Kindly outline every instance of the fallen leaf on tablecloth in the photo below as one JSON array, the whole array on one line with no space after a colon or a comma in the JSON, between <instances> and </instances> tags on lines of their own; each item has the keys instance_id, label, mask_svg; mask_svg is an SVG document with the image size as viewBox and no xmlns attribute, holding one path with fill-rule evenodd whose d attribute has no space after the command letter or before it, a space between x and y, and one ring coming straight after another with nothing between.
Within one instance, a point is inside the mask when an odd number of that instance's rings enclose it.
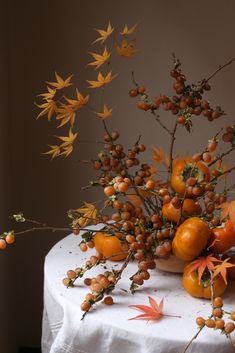
<instances>
[{"instance_id":1,"label":"fallen leaf on tablecloth","mask_svg":"<svg viewBox=\"0 0 235 353\"><path fill-rule=\"evenodd\" d=\"M162 311L163 311L164 300L162 298L158 306L157 302L150 296L148 297L150 306L144 305L129 305L129 306L134 308L143 312L143 314L141 314L135 317L128 319L131 320L139 319L150 320L159 320L163 315Z\"/></svg>"}]
</instances>

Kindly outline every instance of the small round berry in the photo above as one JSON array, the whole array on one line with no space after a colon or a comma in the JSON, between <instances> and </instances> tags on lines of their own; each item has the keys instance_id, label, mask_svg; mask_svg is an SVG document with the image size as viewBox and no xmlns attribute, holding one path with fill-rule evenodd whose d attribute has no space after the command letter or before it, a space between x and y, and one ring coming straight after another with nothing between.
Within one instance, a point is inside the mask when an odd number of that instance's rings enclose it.
<instances>
[{"instance_id":1,"label":"small round berry","mask_svg":"<svg viewBox=\"0 0 235 353\"><path fill-rule=\"evenodd\" d=\"M223 305L223 301L221 297L216 297L215 299L214 297L213 306L216 307L222 307Z\"/></svg>"},{"instance_id":2,"label":"small round berry","mask_svg":"<svg viewBox=\"0 0 235 353\"><path fill-rule=\"evenodd\" d=\"M102 303L104 303L106 305L113 305L114 302L112 297L110 296L106 297L105 297Z\"/></svg>"},{"instance_id":3,"label":"small round berry","mask_svg":"<svg viewBox=\"0 0 235 353\"><path fill-rule=\"evenodd\" d=\"M225 324L224 331L228 334L234 331L235 327L234 323L233 322L229 322Z\"/></svg>"},{"instance_id":4,"label":"small round berry","mask_svg":"<svg viewBox=\"0 0 235 353\"><path fill-rule=\"evenodd\" d=\"M8 233L5 238L6 243L9 244L13 244L15 241L15 235L12 233Z\"/></svg>"},{"instance_id":5,"label":"small round berry","mask_svg":"<svg viewBox=\"0 0 235 353\"><path fill-rule=\"evenodd\" d=\"M4 239L0 239L0 249L5 249L7 244L6 245L6 241Z\"/></svg>"},{"instance_id":6,"label":"small round berry","mask_svg":"<svg viewBox=\"0 0 235 353\"><path fill-rule=\"evenodd\" d=\"M84 301L81 305L81 310L86 312L89 311L89 310L91 306L91 305L88 301Z\"/></svg>"},{"instance_id":7,"label":"small round berry","mask_svg":"<svg viewBox=\"0 0 235 353\"><path fill-rule=\"evenodd\" d=\"M86 278L84 279L84 283L86 286L90 286L92 281L91 278Z\"/></svg>"},{"instance_id":8,"label":"small round berry","mask_svg":"<svg viewBox=\"0 0 235 353\"><path fill-rule=\"evenodd\" d=\"M215 324L216 322L216 328L219 329L224 329L225 323L226 322L222 319L216 319Z\"/></svg>"},{"instance_id":9,"label":"small round berry","mask_svg":"<svg viewBox=\"0 0 235 353\"><path fill-rule=\"evenodd\" d=\"M88 248L86 243L81 243L79 246L81 251L84 252L86 252Z\"/></svg>"},{"instance_id":10,"label":"small round berry","mask_svg":"<svg viewBox=\"0 0 235 353\"><path fill-rule=\"evenodd\" d=\"M212 315L215 317L221 318L223 316L223 312L221 308L214 308L212 311Z\"/></svg>"},{"instance_id":11,"label":"small round berry","mask_svg":"<svg viewBox=\"0 0 235 353\"><path fill-rule=\"evenodd\" d=\"M147 89L143 86L139 86L138 88L138 92L141 94L143 94L146 90Z\"/></svg>"},{"instance_id":12,"label":"small round berry","mask_svg":"<svg viewBox=\"0 0 235 353\"><path fill-rule=\"evenodd\" d=\"M138 94L138 90L137 89L133 89L129 91L129 96L132 97L136 97Z\"/></svg>"},{"instance_id":13,"label":"small round berry","mask_svg":"<svg viewBox=\"0 0 235 353\"><path fill-rule=\"evenodd\" d=\"M76 276L76 272L72 270L68 270L67 273L67 277L70 279L74 279Z\"/></svg>"},{"instance_id":14,"label":"small round berry","mask_svg":"<svg viewBox=\"0 0 235 353\"><path fill-rule=\"evenodd\" d=\"M118 191L124 193L126 192L129 186L126 182L122 181L124 182L121 182L118 186Z\"/></svg>"},{"instance_id":15,"label":"small round berry","mask_svg":"<svg viewBox=\"0 0 235 353\"><path fill-rule=\"evenodd\" d=\"M209 328L214 328L216 324L215 325L215 320L211 319L207 319L206 321L205 319L205 325Z\"/></svg>"},{"instance_id":16,"label":"small round berry","mask_svg":"<svg viewBox=\"0 0 235 353\"><path fill-rule=\"evenodd\" d=\"M217 142L214 140L209 140L208 144L207 149L209 152L214 152L216 150L217 146Z\"/></svg>"},{"instance_id":17,"label":"small round berry","mask_svg":"<svg viewBox=\"0 0 235 353\"><path fill-rule=\"evenodd\" d=\"M196 320L197 325L200 327L204 326L205 324L205 319L202 317L197 317Z\"/></svg>"},{"instance_id":18,"label":"small round berry","mask_svg":"<svg viewBox=\"0 0 235 353\"><path fill-rule=\"evenodd\" d=\"M113 186L106 186L104 189L104 191L105 195L109 197L115 194L115 190Z\"/></svg>"},{"instance_id":19,"label":"small round berry","mask_svg":"<svg viewBox=\"0 0 235 353\"><path fill-rule=\"evenodd\" d=\"M63 282L64 286L68 287L70 285L71 281L69 278L64 278L62 282Z\"/></svg>"},{"instance_id":20,"label":"small round berry","mask_svg":"<svg viewBox=\"0 0 235 353\"><path fill-rule=\"evenodd\" d=\"M193 155L192 160L195 162L197 162L201 160L201 154L199 153L197 153Z\"/></svg>"}]
</instances>

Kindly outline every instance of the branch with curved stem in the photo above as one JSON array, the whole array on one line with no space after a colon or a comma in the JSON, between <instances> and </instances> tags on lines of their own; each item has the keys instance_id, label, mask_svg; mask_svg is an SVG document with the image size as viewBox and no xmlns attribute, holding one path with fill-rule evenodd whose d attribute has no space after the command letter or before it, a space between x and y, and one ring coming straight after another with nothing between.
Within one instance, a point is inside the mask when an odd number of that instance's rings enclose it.
<instances>
[{"instance_id":1,"label":"branch with curved stem","mask_svg":"<svg viewBox=\"0 0 235 353\"><path fill-rule=\"evenodd\" d=\"M155 119L158 123L168 134L172 136L172 133L170 129L164 125L160 119L160 116L157 114L156 114L154 109L151 109L151 113L154 115Z\"/></svg>"},{"instance_id":2,"label":"branch with curved stem","mask_svg":"<svg viewBox=\"0 0 235 353\"><path fill-rule=\"evenodd\" d=\"M170 153L169 157L170 159L170 163L168 169L168 173L167 182L169 182L169 179L172 173L173 161L173 155L174 145L176 138L175 136L178 124L177 120L176 120L173 130L171 135L172 135L170 147Z\"/></svg>"},{"instance_id":3,"label":"branch with curved stem","mask_svg":"<svg viewBox=\"0 0 235 353\"><path fill-rule=\"evenodd\" d=\"M230 65L235 61L235 57L233 57L233 58L229 60L229 61L222 65L219 65L219 66L207 79L203 80L203 84L206 84L207 83L222 70L226 67Z\"/></svg>"},{"instance_id":4,"label":"branch with curved stem","mask_svg":"<svg viewBox=\"0 0 235 353\"><path fill-rule=\"evenodd\" d=\"M235 150L235 146L232 146L228 151L224 152L218 156L213 161L208 164L208 167L210 167L216 163L218 161L222 160L225 156L229 154L233 151Z\"/></svg>"}]
</instances>

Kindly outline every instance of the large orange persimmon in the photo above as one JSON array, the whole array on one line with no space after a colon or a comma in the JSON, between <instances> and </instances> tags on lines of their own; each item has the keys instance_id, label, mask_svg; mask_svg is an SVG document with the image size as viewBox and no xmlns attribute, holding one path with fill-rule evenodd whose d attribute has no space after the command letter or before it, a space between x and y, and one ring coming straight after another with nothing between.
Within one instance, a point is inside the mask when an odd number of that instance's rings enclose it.
<instances>
[{"instance_id":1,"label":"large orange persimmon","mask_svg":"<svg viewBox=\"0 0 235 353\"><path fill-rule=\"evenodd\" d=\"M181 210L180 208L176 209L171 202L170 202L163 205L162 210L163 216L168 219L168 220L176 223L180 220L181 214ZM200 214L201 210L200 206L195 200L186 198L183 203L182 214L182 215L187 217L188 216L196 215Z\"/></svg>"},{"instance_id":2,"label":"large orange persimmon","mask_svg":"<svg viewBox=\"0 0 235 353\"><path fill-rule=\"evenodd\" d=\"M172 188L180 195L184 195L186 188L186 181L191 177L195 178L197 183L199 184L203 182L209 182L210 180L210 173L209 169L205 164L205 163L201 161L194 163L191 157L186 157L184 158L175 160L173 164L173 168L172 172L171 183Z\"/></svg>"},{"instance_id":3,"label":"large orange persimmon","mask_svg":"<svg viewBox=\"0 0 235 353\"><path fill-rule=\"evenodd\" d=\"M172 249L174 254L181 259L186 261L190 261L199 255L206 246L211 234L210 229L207 223L197 217L190 217L180 225L177 230L174 238L172 244Z\"/></svg>"},{"instance_id":4,"label":"large orange persimmon","mask_svg":"<svg viewBox=\"0 0 235 353\"><path fill-rule=\"evenodd\" d=\"M97 232L95 235L94 240L95 247L98 253L102 255L104 257L112 261L119 261L125 259L127 256L128 247L127 243L122 243L119 238L118 235L109 235L105 233L101 232Z\"/></svg>"},{"instance_id":5,"label":"large orange persimmon","mask_svg":"<svg viewBox=\"0 0 235 353\"><path fill-rule=\"evenodd\" d=\"M186 291L191 295L195 297L201 298L205 298L210 299L211 297L211 287L210 280L206 281L200 281L200 284L199 282L198 275L197 271L194 271L190 272L190 264L185 267L183 274L183 285ZM226 285L223 279L220 275L219 275L214 278L213 283L213 293L215 297L219 296L225 291L226 287Z\"/></svg>"},{"instance_id":6,"label":"large orange persimmon","mask_svg":"<svg viewBox=\"0 0 235 353\"><path fill-rule=\"evenodd\" d=\"M227 220L225 223L224 227L220 228L216 228L212 229L212 241L214 241L212 248L215 252L222 254L223 253L232 247L235 246L235 229L233 224L231 220Z\"/></svg>"}]
</instances>

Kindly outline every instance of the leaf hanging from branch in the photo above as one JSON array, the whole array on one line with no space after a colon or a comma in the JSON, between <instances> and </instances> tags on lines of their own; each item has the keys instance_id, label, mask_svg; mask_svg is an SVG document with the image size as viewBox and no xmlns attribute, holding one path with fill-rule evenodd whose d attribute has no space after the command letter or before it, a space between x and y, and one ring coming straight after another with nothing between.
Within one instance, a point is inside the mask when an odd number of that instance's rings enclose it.
<instances>
[{"instance_id":1,"label":"leaf hanging from branch","mask_svg":"<svg viewBox=\"0 0 235 353\"><path fill-rule=\"evenodd\" d=\"M112 33L114 29L111 25L110 22L109 22L106 30L99 29L95 29L95 31L97 31L100 35L101 36L97 38L92 44L94 44L98 42L101 42L102 45Z\"/></svg>"}]
</instances>

